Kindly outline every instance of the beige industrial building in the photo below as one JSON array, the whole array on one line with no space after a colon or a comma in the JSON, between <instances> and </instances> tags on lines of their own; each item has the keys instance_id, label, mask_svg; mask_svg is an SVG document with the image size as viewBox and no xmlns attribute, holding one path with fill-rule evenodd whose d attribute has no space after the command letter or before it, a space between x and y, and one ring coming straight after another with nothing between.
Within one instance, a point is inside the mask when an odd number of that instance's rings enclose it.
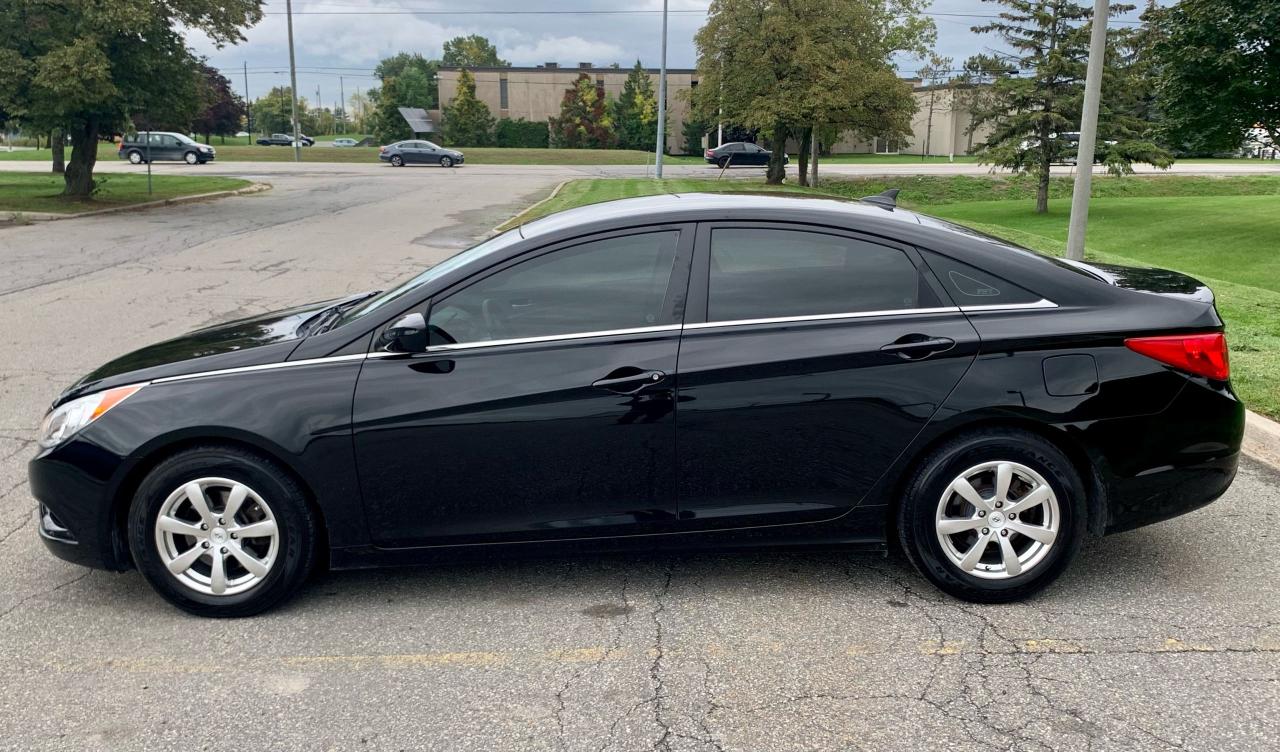
<instances>
[{"instance_id":1,"label":"beige industrial building","mask_svg":"<svg viewBox=\"0 0 1280 752\"><path fill-rule=\"evenodd\" d=\"M564 93L584 73L602 85L608 97L614 99L621 95L629 68L596 67L590 63L579 63L577 67L566 67L550 62L536 67L485 67L469 69L476 81L476 95L496 118L524 119L541 123L559 114ZM929 155L963 155L985 135L982 129L972 134L967 133L972 118L961 89L949 85L926 87L913 80L918 109L912 123L913 134L908 143L895 143L876 138L870 142L845 136L831 148L834 153L924 154L927 142ZM669 124L668 152L678 153L684 148L682 130L688 111L688 100L682 93L697 86L698 75L695 69L667 69ZM439 101L449 103L456 94L460 68L445 67L438 70ZM658 83L658 69L647 69L656 91ZM428 111L434 123L441 123L441 109Z\"/></svg>"}]
</instances>

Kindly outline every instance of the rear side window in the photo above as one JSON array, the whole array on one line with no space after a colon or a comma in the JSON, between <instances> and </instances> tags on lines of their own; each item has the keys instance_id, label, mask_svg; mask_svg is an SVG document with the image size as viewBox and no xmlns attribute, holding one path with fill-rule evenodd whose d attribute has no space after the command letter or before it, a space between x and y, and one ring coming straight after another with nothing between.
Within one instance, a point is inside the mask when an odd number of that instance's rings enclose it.
<instances>
[{"instance_id":1,"label":"rear side window","mask_svg":"<svg viewBox=\"0 0 1280 752\"><path fill-rule=\"evenodd\" d=\"M454 344L586 333L653 326L660 322L676 253L678 233L670 230L603 239L545 254L492 274L432 306L429 319L430 345Z\"/></svg>"},{"instance_id":2,"label":"rear side window","mask_svg":"<svg viewBox=\"0 0 1280 752\"><path fill-rule=\"evenodd\" d=\"M941 281L957 305L964 306L989 305L1014 305L1035 303L1041 300L1041 296L989 273L942 255L922 250L927 263Z\"/></svg>"},{"instance_id":3,"label":"rear side window","mask_svg":"<svg viewBox=\"0 0 1280 752\"><path fill-rule=\"evenodd\" d=\"M723 321L908 309L935 306L938 302L912 262L902 250L845 237L805 231L753 228L725 228L712 231L708 296L708 321Z\"/></svg>"}]
</instances>

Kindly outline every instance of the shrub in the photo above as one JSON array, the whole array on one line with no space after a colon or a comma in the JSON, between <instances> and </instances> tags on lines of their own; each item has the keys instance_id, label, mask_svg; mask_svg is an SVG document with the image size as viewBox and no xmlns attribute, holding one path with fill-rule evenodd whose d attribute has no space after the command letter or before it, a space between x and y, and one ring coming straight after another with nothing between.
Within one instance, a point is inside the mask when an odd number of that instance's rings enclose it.
<instances>
[{"instance_id":1,"label":"shrub","mask_svg":"<svg viewBox=\"0 0 1280 752\"><path fill-rule=\"evenodd\" d=\"M547 124L542 122L531 122L523 118L515 119L503 118L498 121L495 129L496 145L500 147L521 148L547 148L549 144L549 130Z\"/></svg>"}]
</instances>

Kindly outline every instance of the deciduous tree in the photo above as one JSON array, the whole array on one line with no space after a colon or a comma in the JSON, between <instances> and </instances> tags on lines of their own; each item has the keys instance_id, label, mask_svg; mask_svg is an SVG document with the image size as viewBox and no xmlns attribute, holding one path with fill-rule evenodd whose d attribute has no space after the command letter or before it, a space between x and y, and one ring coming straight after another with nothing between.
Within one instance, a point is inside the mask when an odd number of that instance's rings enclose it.
<instances>
[{"instance_id":1,"label":"deciduous tree","mask_svg":"<svg viewBox=\"0 0 1280 752\"><path fill-rule=\"evenodd\" d=\"M562 101L560 115L549 118L551 146L558 148L612 148L616 143L612 117L609 111L603 86L594 81L588 74L581 73L573 85L565 91Z\"/></svg>"},{"instance_id":2,"label":"deciduous tree","mask_svg":"<svg viewBox=\"0 0 1280 752\"><path fill-rule=\"evenodd\" d=\"M437 97L436 73L439 65L416 54L400 53L380 62L374 72L382 81L381 87L370 92L370 96L376 103L369 127L376 139L383 144L414 137L414 133L399 112L400 107L430 109L435 105Z\"/></svg>"},{"instance_id":3,"label":"deciduous tree","mask_svg":"<svg viewBox=\"0 0 1280 752\"><path fill-rule=\"evenodd\" d=\"M495 47L486 37L476 34L465 36L459 36L445 42L443 48L442 64L446 66L459 67L506 67L511 66L509 62L500 58Z\"/></svg>"},{"instance_id":4,"label":"deciduous tree","mask_svg":"<svg viewBox=\"0 0 1280 752\"><path fill-rule=\"evenodd\" d=\"M0 88L0 106L36 126L65 129L73 148L64 173L64 195L88 197L96 187L93 177L99 138L125 126L131 114L143 112L159 115L195 102L198 68L183 34L199 30L218 47L243 40L242 31L262 19L261 0L174 0L166 3L143 0L60 0L56 4L31 0L11 0L0 4L0 70L11 83Z\"/></svg>"},{"instance_id":5,"label":"deciduous tree","mask_svg":"<svg viewBox=\"0 0 1280 752\"><path fill-rule=\"evenodd\" d=\"M245 102L233 91L231 82L216 69L203 62L200 65L201 80L200 85L200 100L202 108L191 122L191 129L194 133L203 134L207 144L211 134L223 136L233 135L239 128L246 111Z\"/></svg>"}]
</instances>

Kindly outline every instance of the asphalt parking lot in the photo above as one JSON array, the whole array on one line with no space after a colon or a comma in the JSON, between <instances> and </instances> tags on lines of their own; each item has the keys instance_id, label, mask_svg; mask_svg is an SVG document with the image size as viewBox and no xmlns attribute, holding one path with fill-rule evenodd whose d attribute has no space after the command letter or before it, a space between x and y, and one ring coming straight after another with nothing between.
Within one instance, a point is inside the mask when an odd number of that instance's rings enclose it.
<instances>
[{"instance_id":1,"label":"asphalt parking lot","mask_svg":"<svg viewBox=\"0 0 1280 752\"><path fill-rule=\"evenodd\" d=\"M1280 732L1280 474L1249 460L1226 498L1189 516L1090 543L1065 578L1029 603L981 608L941 596L897 558L840 552L542 559L324 575L283 608L247 621L202 621L166 606L137 575L87 571L48 556L35 533L24 469L43 408L65 385L109 357L192 328L301 302L383 286L453 253L579 168L413 170L215 165L219 172L264 175L275 190L217 202L0 229L0 660L0 749L817 750L949 749L1254 750L1272 747Z\"/></svg>"}]
</instances>

